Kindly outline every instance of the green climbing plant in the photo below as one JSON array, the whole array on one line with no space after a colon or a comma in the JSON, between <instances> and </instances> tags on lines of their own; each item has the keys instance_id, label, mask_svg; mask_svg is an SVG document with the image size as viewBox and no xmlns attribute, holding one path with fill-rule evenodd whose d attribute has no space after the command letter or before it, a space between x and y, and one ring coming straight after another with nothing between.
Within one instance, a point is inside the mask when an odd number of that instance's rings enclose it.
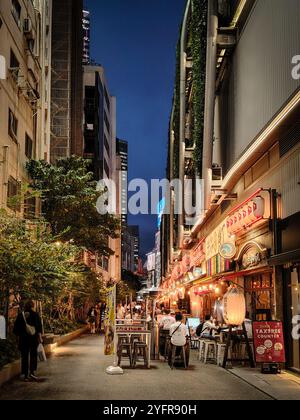
<instances>
[{"instance_id":1,"label":"green climbing plant","mask_svg":"<svg viewBox=\"0 0 300 420\"><path fill-rule=\"evenodd\" d=\"M192 0L191 36L191 46L193 61L193 111L194 115L193 140L195 146L194 155L195 166L198 174L201 178L202 174L203 142L204 126L205 96L206 66L207 36L207 13L208 7L207 0Z\"/></svg>"}]
</instances>

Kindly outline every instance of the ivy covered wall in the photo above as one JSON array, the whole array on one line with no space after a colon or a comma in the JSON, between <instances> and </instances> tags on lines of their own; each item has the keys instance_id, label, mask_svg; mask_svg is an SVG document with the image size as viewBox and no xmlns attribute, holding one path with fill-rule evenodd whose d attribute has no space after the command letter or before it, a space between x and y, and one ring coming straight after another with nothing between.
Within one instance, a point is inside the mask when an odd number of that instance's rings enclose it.
<instances>
[{"instance_id":1,"label":"ivy covered wall","mask_svg":"<svg viewBox=\"0 0 300 420\"><path fill-rule=\"evenodd\" d=\"M202 174L203 141L204 127L205 94L206 68L207 35L207 13L208 7L207 0L192 0L192 13L191 36L192 47L193 67L193 102L194 122L193 137L195 149L194 154L195 165L197 173L201 178Z\"/></svg>"}]
</instances>

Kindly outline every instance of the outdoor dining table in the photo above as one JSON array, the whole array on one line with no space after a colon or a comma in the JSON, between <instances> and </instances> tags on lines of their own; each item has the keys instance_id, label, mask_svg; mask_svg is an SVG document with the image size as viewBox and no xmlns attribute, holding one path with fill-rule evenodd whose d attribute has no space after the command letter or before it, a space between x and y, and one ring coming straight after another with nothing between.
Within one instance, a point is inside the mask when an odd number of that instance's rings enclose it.
<instances>
[{"instance_id":1,"label":"outdoor dining table","mask_svg":"<svg viewBox=\"0 0 300 420\"><path fill-rule=\"evenodd\" d=\"M133 336L140 336L144 338L147 345L147 351L148 349L147 356L147 366L149 370L151 367L151 335L152 335L151 331L140 331L138 330L134 331L134 330L129 331L123 330L119 330L115 333L118 338L118 342L120 336L124 337L124 336L128 337L130 343L132 335Z\"/></svg>"}]
</instances>

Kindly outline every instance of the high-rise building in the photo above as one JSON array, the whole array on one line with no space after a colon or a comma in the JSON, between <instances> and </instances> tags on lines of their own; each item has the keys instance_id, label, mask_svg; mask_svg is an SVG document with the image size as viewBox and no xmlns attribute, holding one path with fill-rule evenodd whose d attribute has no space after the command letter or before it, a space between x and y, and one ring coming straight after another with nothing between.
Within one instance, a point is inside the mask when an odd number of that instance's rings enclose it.
<instances>
[{"instance_id":1,"label":"high-rise building","mask_svg":"<svg viewBox=\"0 0 300 420\"><path fill-rule=\"evenodd\" d=\"M17 214L27 216L27 211L30 206L30 214L35 212L35 202L12 204L11 198L17 195L20 191L22 183L28 183L28 178L25 167L29 159L49 159L50 131L49 107L51 95L50 82L51 54L51 28L52 0L39 1L8 0L0 2L0 52L2 68L0 84L0 207L13 207Z\"/></svg>"},{"instance_id":2,"label":"high-rise building","mask_svg":"<svg viewBox=\"0 0 300 420\"><path fill-rule=\"evenodd\" d=\"M83 64L86 65L90 64L90 12L86 10L83 10L83 19L82 23L83 29Z\"/></svg>"},{"instance_id":3,"label":"high-rise building","mask_svg":"<svg viewBox=\"0 0 300 420\"><path fill-rule=\"evenodd\" d=\"M94 66L84 66L84 144L83 153L84 157L92 160L94 173L97 180L108 179L115 179L117 162L116 157L117 146L116 145L116 98L110 95L105 76L104 68L101 66L92 65Z\"/></svg>"},{"instance_id":4,"label":"high-rise building","mask_svg":"<svg viewBox=\"0 0 300 420\"><path fill-rule=\"evenodd\" d=\"M53 0L52 15L52 68L51 115L51 162L55 162L59 158L67 157L73 154L82 157L83 149L82 110L83 71L82 67L83 55L83 33L82 22L83 0Z\"/></svg>"},{"instance_id":5,"label":"high-rise building","mask_svg":"<svg viewBox=\"0 0 300 420\"><path fill-rule=\"evenodd\" d=\"M138 270L139 259L140 253L140 237L139 226L137 225L132 225L127 227L128 230L133 239L134 255L134 272L137 272Z\"/></svg>"},{"instance_id":6,"label":"high-rise building","mask_svg":"<svg viewBox=\"0 0 300 420\"><path fill-rule=\"evenodd\" d=\"M122 212L121 215L122 226L124 229L127 225L128 217L127 213L128 213L127 207L128 201L128 142L117 138L117 156L120 160L119 170L120 184L120 191L121 195L120 199Z\"/></svg>"},{"instance_id":7,"label":"high-rise building","mask_svg":"<svg viewBox=\"0 0 300 420\"><path fill-rule=\"evenodd\" d=\"M105 72L102 66L93 65L84 67L84 74L83 78L84 92L84 139L83 156L92 161L92 168L96 181L100 180L107 179L115 182L118 191L118 167L117 156L116 133L116 98L110 95L105 76ZM108 246L114 251L114 255L109 258L100 258L99 263L103 276L107 281L111 279L119 280L121 277L121 238L117 239L108 239ZM120 204L117 199L117 205L116 212L118 216L121 213Z\"/></svg>"}]
</instances>

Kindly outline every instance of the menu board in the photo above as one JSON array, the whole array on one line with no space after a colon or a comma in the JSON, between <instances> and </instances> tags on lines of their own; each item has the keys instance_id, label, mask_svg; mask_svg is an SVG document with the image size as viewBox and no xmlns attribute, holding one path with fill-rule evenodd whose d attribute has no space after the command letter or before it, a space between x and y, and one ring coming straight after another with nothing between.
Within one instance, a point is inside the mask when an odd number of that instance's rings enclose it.
<instances>
[{"instance_id":1,"label":"menu board","mask_svg":"<svg viewBox=\"0 0 300 420\"><path fill-rule=\"evenodd\" d=\"M257 363L286 363L285 350L283 330L282 322L271 321L273 322L253 322L253 333L255 354L255 358Z\"/></svg>"}]
</instances>

